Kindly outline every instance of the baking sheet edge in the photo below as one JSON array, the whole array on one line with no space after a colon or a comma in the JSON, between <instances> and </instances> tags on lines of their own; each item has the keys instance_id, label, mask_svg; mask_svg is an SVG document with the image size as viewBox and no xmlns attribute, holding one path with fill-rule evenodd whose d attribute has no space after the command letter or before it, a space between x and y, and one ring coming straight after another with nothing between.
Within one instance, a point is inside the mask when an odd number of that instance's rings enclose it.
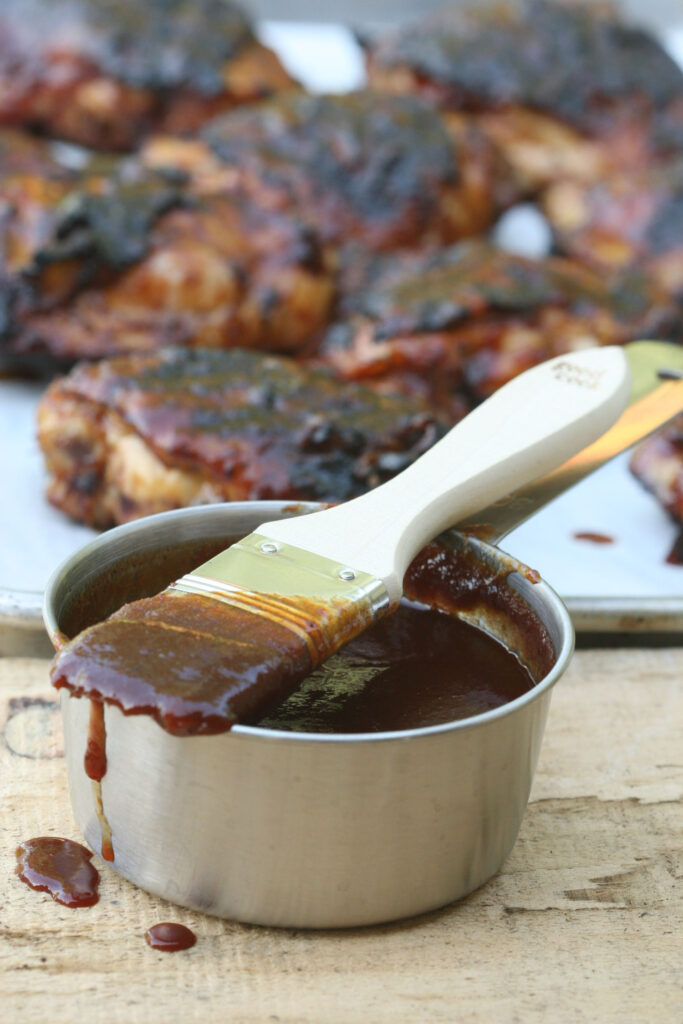
<instances>
[{"instance_id":1,"label":"baking sheet edge","mask_svg":"<svg viewBox=\"0 0 683 1024\"><path fill-rule=\"evenodd\" d=\"M672 633L683 634L683 598L568 598L563 599L568 609L577 633ZM0 590L0 656L33 657L51 657L52 648L42 621L42 594Z\"/></svg>"}]
</instances>

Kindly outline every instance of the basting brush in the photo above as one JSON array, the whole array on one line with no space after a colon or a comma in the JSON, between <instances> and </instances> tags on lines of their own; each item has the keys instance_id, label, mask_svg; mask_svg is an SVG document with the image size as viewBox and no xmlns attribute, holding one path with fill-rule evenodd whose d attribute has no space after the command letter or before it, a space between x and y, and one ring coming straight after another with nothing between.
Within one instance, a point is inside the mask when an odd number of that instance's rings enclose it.
<instances>
[{"instance_id":1,"label":"basting brush","mask_svg":"<svg viewBox=\"0 0 683 1024\"><path fill-rule=\"evenodd\" d=\"M677 343L643 340L629 343L622 347L631 373L631 398L628 408L611 429L590 445L545 475L522 485L487 507L483 506L472 515L459 520L456 525L460 532L473 533L482 540L495 544L550 502L577 484L614 457L636 444L683 410L683 347Z\"/></svg>"},{"instance_id":2,"label":"basting brush","mask_svg":"<svg viewBox=\"0 0 683 1024\"><path fill-rule=\"evenodd\" d=\"M53 683L78 695L118 705L124 713L149 713L172 734L219 733L236 723L256 720L286 697L312 669L400 602L404 571L420 549L443 530L554 469L602 435L616 421L628 403L631 390L628 362L621 347L591 349L552 359L515 378L467 416L409 468L375 490L342 505L302 517L268 523L173 584L161 594L123 607L107 620L84 631L57 655L52 670Z\"/></svg>"}]
</instances>

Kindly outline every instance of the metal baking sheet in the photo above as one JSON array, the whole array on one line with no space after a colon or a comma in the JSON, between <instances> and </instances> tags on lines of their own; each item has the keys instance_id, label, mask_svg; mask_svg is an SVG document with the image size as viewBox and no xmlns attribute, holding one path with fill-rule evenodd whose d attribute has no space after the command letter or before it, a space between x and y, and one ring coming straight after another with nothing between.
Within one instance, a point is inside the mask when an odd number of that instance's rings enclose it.
<instances>
[{"instance_id":1,"label":"metal baking sheet","mask_svg":"<svg viewBox=\"0 0 683 1024\"><path fill-rule=\"evenodd\" d=\"M505 539L501 546L540 571L567 602L578 630L683 632L683 567L667 565L665 559L677 529L657 504L630 476L623 456L542 511ZM0 476L5 486L0 515L0 654L49 654L49 644L42 628L41 611L43 587L53 568L96 534L93 530L71 522L45 502L43 465L35 438L35 410L43 388L33 382L0 380ZM312 90L344 91L363 84L362 57L351 30L332 24L269 22L261 26L261 38L279 52L286 65ZM501 245L530 254L543 251L549 238L539 215L531 209L519 209L506 216L496 235ZM683 23L680 30L671 29L666 38L670 51L683 62ZM577 532L604 533L613 538L612 544L598 545L576 539Z\"/></svg>"}]
</instances>

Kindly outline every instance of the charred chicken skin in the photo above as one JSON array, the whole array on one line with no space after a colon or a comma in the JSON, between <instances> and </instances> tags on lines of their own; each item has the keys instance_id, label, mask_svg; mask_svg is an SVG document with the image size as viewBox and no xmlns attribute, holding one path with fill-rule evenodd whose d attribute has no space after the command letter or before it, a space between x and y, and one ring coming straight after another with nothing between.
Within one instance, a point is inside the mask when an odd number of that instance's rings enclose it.
<instances>
[{"instance_id":1,"label":"charred chicken skin","mask_svg":"<svg viewBox=\"0 0 683 1024\"><path fill-rule=\"evenodd\" d=\"M672 517L683 526L683 414L639 445L631 459L631 468L634 474L649 490L653 492Z\"/></svg>"},{"instance_id":2,"label":"charred chicken skin","mask_svg":"<svg viewBox=\"0 0 683 1024\"><path fill-rule=\"evenodd\" d=\"M49 150L49 146L42 141L12 130L0 130L0 229L2 293L6 291L7 283L32 261L34 253L49 241L53 226L53 212L74 185L75 175L55 161Z\"/></svg>"},{"instance_id":3,"label":"charred chicken skin","mask_svg":"<svg viewBox=\"0 0 683 1024\"><path fill-rule=\"evenodd\" d=\"M501 208L513 198L509 178L493 148L475 128L459 120L448 129L440 116L420 98L361 92L339 96L290 93L253 107L238 110L212 121L202 135L212 153L189 147L181 155L199 190L222 188L235 179L264 205L297 210L300 216L314 224L327 242L357 242L373 252L430 239L446 242L487 229ZM171 160L172 143L165 146L166 159ZM163 163L163 143L154 156Z\"/></svg>"},{"instance_id":4,"label":"charred chicken skin","mask_svg":"<svg viewBox=\"0 0 683 1024\"><path fill-rule=\"evenodd\" d=\"M334 290L329 260L310 228L285 213L261 209L242 194L197 198L180 183L123 163L120 173L90 177L52 209L49 237L41 241L5 290L5 314L0 350L17 358L73 362L80 358L97 358L121 352L157 349L173 344L223 347L254 346L277 351L294 351L327 323Z\"/></svg>"},{"instance_id":5,"label":"charred chicken skin","mask_svg":"<svg viewBox=\"0 0 683 1024\"><path fill-rule=\"evenodd\" d=\"M151 129L183 134L195 132L208 118L244 102L252 101L295 85L273 52L258 43L243 12L224 0L3 0L0 16L0 124L27 127L100 150L131 150Z\"/></svg>"},{"instance_id":6,"label":"charred chicken skin","mask_svg":"<svg viewBox=\"0 0 683 1024\"><path fill-rule=\"evenodd\" d=\"M53 160L48 144L42 141L9 129L0 129L0 268L0 361L4 369L8 369L5 341L11 333L22 276L32 264L35 253L51 239L54 224L54 214L60 203L75 185L76 175Z\"/></svg>"},{"instance_id":7,"label":"charred chicken skin","mask_svg":"<svg viewBox=\"0 0 683 1024\"><path fill-rule=\"evenodd\" d=\"M335 501L350 499L397 473L433 444L446 429L420 402L379 395L359 385L337 382L326 373L308 369L292 361L246 351L174 350L79 365L67 376L52 382L43 399L38 414L39 437L50 477L48 495L53 504L77 520L103 527L155 512L200 502L275 498Z\"/></svg>"},{"instance_id":8,"label":"charred chicken skin","mask_svg":"<svg viewBox=\"0 0 683 1024\"><path fill-rule=\"evenodd\" d=\"M630 467L636 478L652 493L681 528L679 536L669 557L669 561L678 564L683 564L683 414L640 444L635 450L631 458Z\"/></svg>"},{"instance_id":9,"label":"charred chicken skin","mask_svg":"<svg viewBox=\"0 0 683 1024\"><path fill-rule=\"evenodd\" d=\"M329 328L318 356L344 379L364 380L383 389L422 393L454 420L472 403L481 400L523 370L555 355L596 345L624 343L640 336L676 337L680 327L677 308L657 287L636 274L611 282L579 264L557 258L536 261L503 252L481 241L468 241L433 254L378 260L373 279L366 290L345 299L348 318Z\"/></svg>"},{"instance_id":10,"label":"charred chicken skin","mask_svg":"<svg viewBox=\"0 0 683 1024\"><path fill-rule=\"evenodd\" d=\"M594 182L613 169L641 166L676 150L683 136L683 73L654 38L641 29L623 23L611 4L563 0L513 0L456 7L388 33L368 48L369 79L373 87L400 93L422 94L444 111L471 112L480 126L501 147L511 165L530 191L566 176Z\"/></svg>"},{"instance_id":11,"label":"charred chicken skin","mask_svg":"<svg viewBox=\"0 0 683 1024\"><path fill-rule=\"evenodd\" d=\"M683 157L635 173L614 175L607 180L591 185L574 182L558 183L547 190L542 204L553 229L557 249L601 270L613 271L628 267L640 267L668 291L683 300Z\"/></svg>"}]
</instances>

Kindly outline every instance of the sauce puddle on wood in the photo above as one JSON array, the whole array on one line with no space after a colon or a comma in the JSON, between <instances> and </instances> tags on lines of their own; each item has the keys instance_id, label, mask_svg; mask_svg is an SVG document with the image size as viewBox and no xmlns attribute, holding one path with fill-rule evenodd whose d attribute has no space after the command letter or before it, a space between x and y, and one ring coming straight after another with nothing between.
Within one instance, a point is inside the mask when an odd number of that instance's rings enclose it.
<instances>
[{"instance_id":1,"label":"sauce puddle on wood","mask_svg":"<svg viewBox=\"0 0 683 1024\"><path fill-rule=\"evenodd\" d=\"M21 880L35 890L48 892L54 900L70 908L93 906L98 902L99 873L91 862L92 852L77 842L57 837L36 837L23 843L16 849L17 863L16 872Z\"/></svg>"},{"instance_id":2,"label":"sauce puddle on wood","mask_svg":"<svg viewBox=\"0 0 683 1024\"><path fill-rule=\"evenodd\" d=\"M145 934L145 938L149 946L157 950L171 952L187 950L196 944L196 936L192 930L181 924L169 922L164 922L152 926Z\"/></svg>"}]
</instances>

